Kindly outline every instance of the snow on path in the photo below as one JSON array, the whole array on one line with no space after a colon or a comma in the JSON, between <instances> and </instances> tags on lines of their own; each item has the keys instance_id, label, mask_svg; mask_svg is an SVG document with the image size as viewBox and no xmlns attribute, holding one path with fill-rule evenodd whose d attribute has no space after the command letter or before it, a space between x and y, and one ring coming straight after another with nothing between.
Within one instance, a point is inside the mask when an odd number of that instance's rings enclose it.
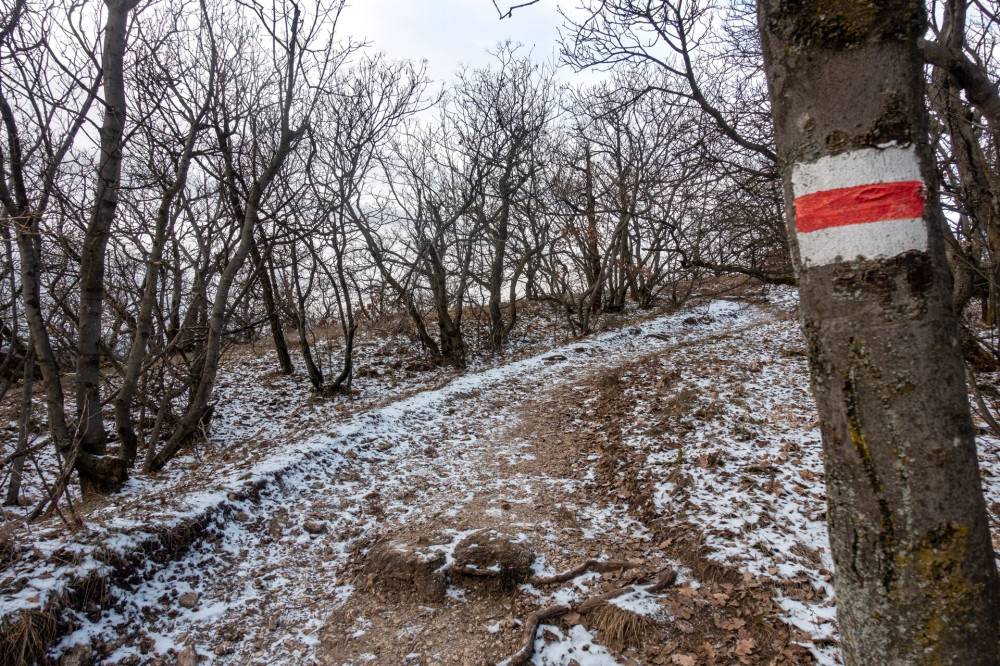
<instances>
[{"instance_id":1,"label":"snow on path","mask_svg":"<svg viewBox=\"0 0 1000 666\"><path fill-rule=\"evenodd\" d=\"M440 482L468 490L500 491L510 479L491 478L482 465L482 453L491 449L491 434L512 424L521 400L547 390L577 370L593 371L624 363L650 352L707 338L767 318L768 313L719 300L701 310L703 324L692 328L683 324L690 310L621 331L605 333L527 359L455 379L444 388L428 391L355 417L299 444L296 453L263 462L254 467L251 478L267 478L284 467L278 481L265 485L257 502L234 502L230 520L217 522L178 560L163 566L147 562L146 581L131 591L117 591L118 603L95 621L80 617L80 629L64 638L57 651L85 642L104 641L112 650L111 661L140 662L193 642L202 658L235 663L308 663L319 640L317 631L336 604L353 593L336 575L350 556L351 546L389 522L400 525L427 515L459 515L462 501L441 502ZM191 498L191 505L221 501L218 491ZM495 456L516 458L518 451L492 451ZM428 441L437 449L428 453Z\"/></svg>"}]
</instances>

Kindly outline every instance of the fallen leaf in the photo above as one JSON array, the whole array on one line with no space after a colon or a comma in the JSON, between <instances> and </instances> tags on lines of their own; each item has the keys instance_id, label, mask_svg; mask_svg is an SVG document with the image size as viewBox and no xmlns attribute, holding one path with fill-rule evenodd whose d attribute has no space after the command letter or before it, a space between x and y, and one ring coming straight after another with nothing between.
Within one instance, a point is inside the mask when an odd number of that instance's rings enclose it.
<instances>
[{"instance_id":1,"label":"fallen leaf","mask_svg":"<svg viewBox=\"0 0 1000 666\"><path fill-rule=\"evenodd\" d=\"M741 639L737 641L737 646L734 653L739 656L747 656L752 654L755 644L754 639Z\"/></svg>"}]
</instances>

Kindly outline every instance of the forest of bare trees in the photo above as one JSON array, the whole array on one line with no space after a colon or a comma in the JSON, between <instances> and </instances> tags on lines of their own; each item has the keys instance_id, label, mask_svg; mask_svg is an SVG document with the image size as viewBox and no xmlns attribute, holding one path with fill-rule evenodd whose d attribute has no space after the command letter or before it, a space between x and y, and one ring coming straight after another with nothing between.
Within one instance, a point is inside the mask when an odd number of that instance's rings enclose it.
<instances>
[{"instance_id":1,"label":"forest of bare trees","mask_svg":"<svg viewBox=\"0 0 1000 666\"><path fill-rule=\"evenodd\" d=\"M18 444L32 455L56 455L62 471L33 515L43 515L75 473L85 494L113 492L132 469L159 470L212 419L212 388L228 345L266 337L273 341L276 367L283 373L305 371L317 393L350 390L355 332L373 318L404 311L429 361L461 367L467 362L465 311L474 307L489 317L488 349L502 350L524 300L547 302L562 314L569 334L587 335L603 312L620 310L628 300L647 308L659 297L681 302L700 276L734 270L788 282L790 271L773 169L702 96L686 87L696 78L653 61L633 63L591 87L573 87L519 45L498 44L490 67L462 70L442 90L414 63L392 61L336 31L343 2L310 6L293 3L31 3L12 4L4 18L2 57L4 253L4 388L21 378L25 397L38 377L45 389L43 443L34 432ZM320 368L311 352L311 330L319 321L342 329L339 366ZM604 37L582 31L566 57L583 66L599 55L590 49ZM15 457L6 480L13 503L24 457ZM288 348L301 351L297 369Z\"/></svg>"},{"instance_id":2,"label":"forest of bare trees","mask_svg":"<svg viewBox=\"0 0 1000 666\"><path fill-rule=\"evenodd\" d=\"M84 492L112 492L133 468L159 470L211 419L213 385L229 344L270 337L281 373L306 372L316 392L350 390L354 334L374 317L404 311L424 352L436 364L464 365L467 308L481 308L489 320L489 349L502 349L524 299L548 303L562 313L569 334L586 336L602 313L667 297L680 303L702 277L734 272L777 283L793 282L753 4L726 7L690 2L592 3L568 21L561 58L572 67L608 70L598 84L575 86L520 45L497 44L491 66L461 70L441 88L416 64L391 60L336 30L344 3L81 2L43 3L18 0L5 8L0 45L3 129L3 389L21 378L26 401L35 380L44 383L44 438L22 434L20 449L58 457L62 471L48 500L32 513L41 516L76 471ZM994 186L997 170L996 14L986 5L960 0L930 7L932 29L922 46L928 62L928 98L949 220L948 249L958 310L972 309L995 329L1000 277L1000 220ZM310 350L311 330L319 321L341 327L343 347L339 366L320 368ZM995 363L995 349L966 330L967 354L979 364ZM7 459L8 501L15 501L23 457ZM296 369L288 348L301 350Z\"/></svg>"},{"instance_id":3,"label":"forest of bare trees","mask_svg":"<svg viewBox=\"0 0 1000 666\"><path fill-rule=\"evenodd\" d=\"M405 311L425 352L433 362L461 366L467 358L463 315L469 306L487 310L490 349L502 349L522 299L545 301L564 313L568 333L586 336L601 313L663 297L681 300L701 276L736 272L775 282L793 282L753 6L716 7L703 3L593 3L568 29L562 57L575 68L606 67L610 73L598 85L572 86L518 45L498 44L490 67L462 70L440 92L417 64L391 61L336 31L343 2L316 5L189 2L36 3L20 0L6 8L0 44L3 127L3 381L6 389L22 375L27 396L35 374L44 382L46 434L63 467L63 484L75 468L84 491L111 492L134 466L161 469L211 416L212 387L227 344L270 336L281 373L295 372L288 346L300 348L303 367L317 392L350 388L353 335L367 320L390 311ZM997 16L988 6L958 0L931 7L932 31L923 46L945 204L951 212L947 242L958 310L980 303L983 322L996 328L1000 278L1000 216L995 190L1000 99L995 86ZM310 328L319 320L340 325L344 343L341 367L320 369L310 354ZM967 352L978 364L995 362L996 353L966 331Z\"/></svg>"},{"instance_id":4,"label":"forest of bare trees","mask_svg":"<svg viewBox=\"0 0 1000 666\"><path fill-rule=\"evenodd\" d=\"M19 505L24 474L41 474L46 496L29 508L28 521L50 514L69 498L113 494L133 473L157 473L211 426L217 378L232 346L266 340L277 373L305 375L316 395L350 397L358 333L390 316L400 319L426 364L464 369L473 353L470 336L480 334L483 353L503 353L527 303L552 309L572 338L592 334L603 316L629 307L680 306L701 284L727 274L788 286L805 276L793 268L782 177L791 153L777 147L758 22L792 20L750 2L587 0L565 17L559 57L547 62L519 43L497 43L488 66L462 68L446 81L433 81L422 64L391 59L341 29L345 0L238 2L211 0L5 0L0 21L0 235L0 397L19 391L17 447L0 460L5 504ZM940 188L944 243L964 355L970 369L996 369L1000 352L1000 12L983 0L932 0L925 5L929 28L916 44L923 62L923 105ZM889 119L861 143L882 146L910 133ZM317 354L318 329L335 330L335 357ZM858 137L830 134L825 149L834 154ZM783 120L783 132L803 131L804 116ZM600 71L590 84L576 84L572 71ZM824 24L837 39L854 39Z\"/></svg>"}]
</instances>

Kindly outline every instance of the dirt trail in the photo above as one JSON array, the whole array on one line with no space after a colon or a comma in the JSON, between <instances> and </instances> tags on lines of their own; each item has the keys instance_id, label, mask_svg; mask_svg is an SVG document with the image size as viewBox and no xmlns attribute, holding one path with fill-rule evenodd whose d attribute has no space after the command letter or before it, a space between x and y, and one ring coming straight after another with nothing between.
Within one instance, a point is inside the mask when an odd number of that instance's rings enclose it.
<instances>
[{"instance_id":1,"label":"dirt trail","mask_svg":"<svg viewBox=\"0 0 1000 666\"><path fill-rule=\"evenodd\" d=\"M194 663L195 653L203 663L492 664L517 651L524 636L519 623L534 609L556 602L572 602L630 582L646 581L668 566L693 563L664 546L641 507L641 488L628 486L630 457L616 442L621 429L608 396L615 396L616 368L671 347L700 344L723 332L765 320L767 312L717 301L700 321L683 314L661 318L629 331L609 333L546 354L453 380L449 385L355 417L318 435L328 445L290 470L193 545L182 558L158 568L132 590L117 590L118 606L84 621L80 630L63 640L62 649L90 641L98 663ZM662 596L633 592L619 606L673 622L641 622L649 648L610 651L593 636L594 624L574 613L540 632L538 661L542 663L694 663L670 657L688 636L711 642L713 626L753 641L738 622L729 627L717 599L701 621L687 612L710 587L691 580L692 570L682 567L679 587ZM452 570L444 589L421 595L383 576L371 554L387 544L406 544L443 557L442 573L452 562L456 544L470 535L501 536L534 552L533 575L551 575L593 558L631 561L616 572L586 574L562 586L499 586L487 578L461 576ZM709 571L733 596L740 580ZM775 653L788 644L788 631L774 639ZM768 604L766 589L750 595L759 603Z\"/></svg>"}]
</instances>

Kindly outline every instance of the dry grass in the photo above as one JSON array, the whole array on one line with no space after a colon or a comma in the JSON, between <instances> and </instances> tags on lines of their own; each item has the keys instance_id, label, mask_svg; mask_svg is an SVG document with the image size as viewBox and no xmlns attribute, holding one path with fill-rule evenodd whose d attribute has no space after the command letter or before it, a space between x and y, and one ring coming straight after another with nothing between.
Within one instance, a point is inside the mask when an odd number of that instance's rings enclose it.
<instances>
[{"instance_id":1,"label":"dry grass","mask_svg":"<svg viewBox=\"0 0 1000 666\"><path fill-rule=\"evenodd\" d=\"M621 391L622 381L622 369L617 369L603 374L598 378L597 386L603 393L608 394L605 398L618 395Z\"/></svg>"},{"instance_id":2,"label":"dry grass","mask_svg":"<svg viewBox=\"0 0 1000 666\"><path fill-rule=\"evenodd\" d=\"M0 623L0 663L11 666L25 666L38 662L43 656L47 647L56 635L58 624L58 609L48 608L44 610L32 610L21 613L15 621Z\"/></svg>"},{"instance_id":3,"label":"dry grass","mask_svg":"<svg viewBox=\"0 0 1000 666\"><path fill-rule=\"evenodd\" d=\"M18 554L17 545L14 535L15 527L13 523L7 523L0 526L0 571L17 559Z\"/></svg>"},{"instance_id":4,"label":"dry grass","mask_svg":"<svg viewBox=\"0 0 1000 666\"><path fill-rule=\"evenodd\" d=\"M605 602L587 615L589 622L593 627L601 632L602 642L614 651L620 652L629 646L639 646L643 645L647 637L655 631L656 625L654 621L649 618L622 608L612 603Z\"/></svg>"}]
</instances>

